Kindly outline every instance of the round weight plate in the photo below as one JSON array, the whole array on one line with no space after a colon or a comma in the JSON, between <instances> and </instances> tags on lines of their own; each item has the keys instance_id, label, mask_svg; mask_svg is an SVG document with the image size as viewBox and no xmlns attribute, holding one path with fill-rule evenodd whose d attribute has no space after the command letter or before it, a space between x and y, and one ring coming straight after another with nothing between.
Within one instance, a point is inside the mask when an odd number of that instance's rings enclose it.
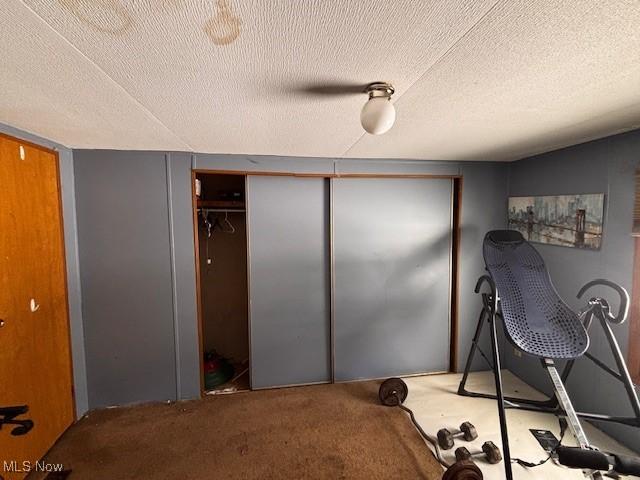
<instances>
[{"instance_id":1,"label":"round weight plate","mask_svg":"<svg viewBox=\"0 0 640 480\"><path fill-rule=\"evenodd\" d=\"M379 392L379 399L382 404L386 406L398 406L398 397L401 404L406 400L408 393L408 387L402 379L398 378L389 378L380 385Z\"/></svg>"},{"instance_id":2,"label":"round weight plate","mask_svg":"<svg viewBox=\"0 0 640 480\"><path fill-rule=\"evenodd\" d=\"M463 460L455 463L447 469L442 478L442 480L483 480L483 476L481 470L471 461L467 460Z\"/></svg>"}]
</instances>

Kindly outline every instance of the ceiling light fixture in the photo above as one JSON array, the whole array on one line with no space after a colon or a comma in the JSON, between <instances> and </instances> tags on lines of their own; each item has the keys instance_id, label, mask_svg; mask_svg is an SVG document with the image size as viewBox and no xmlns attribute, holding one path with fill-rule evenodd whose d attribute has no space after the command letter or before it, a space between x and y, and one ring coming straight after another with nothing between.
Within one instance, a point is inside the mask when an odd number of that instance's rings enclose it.
<instances>
[{"instance_id":1,"label":"ceiling light fixture","mask_svg":"<svg viewBox=\"0 0 640 480\"><path fill-rule=\"evenodd\" d=\"M361 124L365 131L374 135L379 135L387 132L394 124L396 116L395 106L389 101L395 90L391 84L384 82L375 82L370 84L366 88L364 92L369 94L369 99L364 106L361 112Z\"/></svg>"}]
</instances>

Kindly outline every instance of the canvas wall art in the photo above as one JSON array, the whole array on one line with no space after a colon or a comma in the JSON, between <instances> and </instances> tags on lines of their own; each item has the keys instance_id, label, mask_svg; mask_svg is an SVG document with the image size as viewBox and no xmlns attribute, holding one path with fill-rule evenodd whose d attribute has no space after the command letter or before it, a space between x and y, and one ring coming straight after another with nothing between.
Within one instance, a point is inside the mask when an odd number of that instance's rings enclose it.
<instances>
[{"instance_id":1,"label":"canvas wall art","mask_svg":"<svg viewBox=\"0 0 640 480\"><path fill-rule=\"evenodd\" d=\"M525 239L534 242L578 248L597 250L601 247L603 228L604 200L604 194L581 194L577 195L509 197L508 214L508 220L509 228L520 231Z\"/></svg>"}]
</instances>

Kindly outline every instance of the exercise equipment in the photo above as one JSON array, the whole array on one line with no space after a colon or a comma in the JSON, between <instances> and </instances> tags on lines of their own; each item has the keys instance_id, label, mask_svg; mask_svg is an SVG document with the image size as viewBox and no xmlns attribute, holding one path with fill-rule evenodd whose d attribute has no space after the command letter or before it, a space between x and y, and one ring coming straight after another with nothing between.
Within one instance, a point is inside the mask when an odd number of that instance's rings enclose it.
<instances>
[{"instance_id":1,"label":"exercise equipment","mask_svg":"<svg viewBox=\"0 0 640 480\"><path fill-rule=\"evenodd\" d=\"M584 449L577 447L573 447L559 446L556 450L558 457L560 463L570 468L585 468L585 466L593 470L613 471L613 472L624 475L637 475L640 470L640 461L638 458L629 456L602 452L595 450Z\"/></svg>"},{"instance_id":2,"label":"exercise equipment","mask_svg":"<svg viewBox=\"0 0 640 480\"><path fill-rule=\"evenodd\" d=\"M470 460L474 457L484 456L488 463L493 464L499 463L502 459L501 453L498 447L491 441L485 441L480 451L471 452L465 447L460 447L455 450L455 457L457 461Z\"/></svg>"},{"instance_id":3,"label":"exercise equipment","mask_svg":"<svg viewBox=\"0 0 640 480\"><path fill-rule=\"evenodd\" d=\"M470 460L457 461L451 464L444 460L439 449L438 442L429 436L418 423L412 410L402 404L408 396L408 388L405 382L399 378L394 377L386 380L380 385L378 395L380 401L382 405L393 407L397 407L408 413L413 424L423 438L425 440L434 447L435 452L431 452L436 460L442 465L445 470L442 480L482 480L483 476L481 470Z\"/></svg>"},{"instance_id":4,"label":"exercise equipment","mask_svg":"<svg viewBox=\"0 0 640 480\"><path fill-rule=\"evenodd\" d=\"M443 474L442 480L483 480L483 476L481 471L474 462L467 460L458 461L449 467Z\"/></svg>"},{"instance_id":5,"label":"exercise equipment","mask_svg":"<svg viewBox=\"0 0 640 480\"><path fill-rule=\"evenodd\" d=\"M476 439L478 435L474 425L467 421L461 424L459 430L450 430L446 428L440 429L437 433L437 437L440 448L447 450L453 447L455 438L461 437L466 441L472 441Z\"/></svg>"},{"instance_id":6,"label":"exercise equipment","mask_svg":"<svg viewBox=\"0 0 640 480\"><path fill-rule=\"evenodd\" d=\"M586 283L576 297L581 298L592 287L608 287L619 295L619 306L617 314L613 315L608 300L594 296L579 313L573 312L557 294L541 255L515 230L495 230L487 233L483 243L483 253L487 274L480 277L474 290L478 295L485 284L490 291L481 294L482 306L463 376L458 391L459 395L497 400L504 458L504 467L507 480L513 479L505 407L556 414L565 418L581 450L593 452L579 419L618 423L636 427L640 427L640 403L619 347L610 325L624 322L628 312L629 298L625 289L611 281L599 279ZM584 356L624 385L634 416L625 417L575 411L564 385L570 374L576 359ZM497 321L502 322L506 338L519 351L537 357L550 378L555 395L543 401L504 396L503 392L497 332ZM496 389L496 395L467 391L465 387L474 356L478 352L493 370ZM618 372L588 352L589 342L588 330L597 322L603 330L612 352ZM489 323L492 354L490 359L480 348L479 340L485 323ZM586 462L582 467L594 479L602 479L601 469L593 469L593 462ZM555 360L568 360L561 375L556 368ZM639 468L634 474L640 474Z\"/></svg>"},{"instance_id":7,"label":"exercise equipment","mask_svg":"<svg viewBox=\"0 0 640 480\"><path fill-rule=\"evenodd\" d=\"M34 422L29 419L17 419L17 417L28 413L28 406L22 405L23 406L4 407L0 407L0 431L4 425L14 425L14 427L10 433L14 436L19 436L27 434L34 426Z\"/></svg>"},{"instance_id":8,"label":"exercise equipment","mask_svg":"<svg viewBox=\"0 0 640 480\"><path fill-rule=\"evenodd\" d=\"M379 389L379 399L382 404L386 406L396 406L402 404L406 399L408 395L408 388L406 384L402 379L393 377L386 380L382 383Z\"/></svg>"}]
</instances>

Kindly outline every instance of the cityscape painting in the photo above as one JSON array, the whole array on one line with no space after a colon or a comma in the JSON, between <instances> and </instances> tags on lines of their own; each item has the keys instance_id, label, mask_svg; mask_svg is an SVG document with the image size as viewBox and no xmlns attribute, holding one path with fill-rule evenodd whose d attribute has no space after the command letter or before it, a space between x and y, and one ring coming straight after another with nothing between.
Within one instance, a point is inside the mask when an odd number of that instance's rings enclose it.
<instances>
[{"instance_id":1,"label":"cityscape painting","mask_svg":"<svg viewBox=\"0 0 640 480\"><path fill-rule=\"evenodd\" d=\"M595 250L600 249L601 245L603 228L604 194L581 194L575 195L517 197L510 197L508 218L509 228L519 231L527 240L534 242Z\"/></svg>"}]
</instances>

